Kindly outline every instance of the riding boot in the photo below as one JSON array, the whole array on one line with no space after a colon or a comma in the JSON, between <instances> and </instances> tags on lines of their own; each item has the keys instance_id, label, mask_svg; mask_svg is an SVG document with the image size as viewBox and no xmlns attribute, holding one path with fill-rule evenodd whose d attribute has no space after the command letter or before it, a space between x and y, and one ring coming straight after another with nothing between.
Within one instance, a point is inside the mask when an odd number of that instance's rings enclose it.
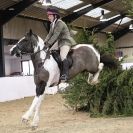
<instances>
[{"instance_id":1,"label":"riding boot","mask_svg":"<svg viewBox=\"0 0 133 133\"><path fill-rule=\"evenodd\" d=\"M60 80L67 81L68 77L68 72L69 74L68 70L69 72L69 63L67 59L64 59L62 62L62 71L61 75Z\"/></svg>"}]
</instances>

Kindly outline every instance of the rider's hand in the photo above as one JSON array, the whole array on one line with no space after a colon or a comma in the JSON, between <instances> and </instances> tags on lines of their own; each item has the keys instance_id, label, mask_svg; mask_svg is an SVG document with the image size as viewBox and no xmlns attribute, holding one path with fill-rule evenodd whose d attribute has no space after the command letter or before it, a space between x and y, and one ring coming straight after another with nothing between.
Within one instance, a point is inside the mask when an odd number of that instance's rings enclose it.
<instances>
[{"instance_id":1,"label":"rider's hand","mask_svg":"<svg viewBox=\"0 0 133 133\"><path fill-rule=\"evenodd\" d=\"M44 41L44 46L49 47L50 45L47 40L45 43Z\"/></svg>"},{"instance_id":2,"label":"rider's hand","mask_svg":"<svg viewBox=\"0 0 133 133\"><path fill-rule=\"evenodd\" d=\"M43 48L44 51L47 52L49 48L46 44Z\"/></svg>"}]
</instances>

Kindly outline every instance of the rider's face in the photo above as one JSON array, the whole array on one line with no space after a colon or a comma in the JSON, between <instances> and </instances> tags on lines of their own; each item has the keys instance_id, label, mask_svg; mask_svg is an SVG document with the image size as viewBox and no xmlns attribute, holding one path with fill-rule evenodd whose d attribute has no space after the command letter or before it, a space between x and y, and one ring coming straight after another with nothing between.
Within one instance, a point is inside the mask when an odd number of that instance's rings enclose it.
<instances>
[{"instance_id":1,"label":"rider's face","mask_svg":"<svg viewBox=\"0 0 133 133\"><path fill-rule=\"evenodd\" d=\"M54 16L52 14L48 14L48 18L50 22L53 22L54 20Z\"/></svg>"}]
</instances>

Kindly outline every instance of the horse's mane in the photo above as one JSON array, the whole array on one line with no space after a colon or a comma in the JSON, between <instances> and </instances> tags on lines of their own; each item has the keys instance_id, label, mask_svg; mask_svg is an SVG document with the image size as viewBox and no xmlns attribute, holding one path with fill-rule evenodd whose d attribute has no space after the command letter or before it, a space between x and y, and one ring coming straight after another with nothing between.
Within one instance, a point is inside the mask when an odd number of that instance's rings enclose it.
<instances>
[{"instance_id":1,"label":"horse's mane","mask_svg":"<svg viewBox=\"0 0 133 133\"><path fill-rule=\"evenodd\" d=\"M34 33L33 34L37 41L38 41L38 37L40 37Z\"/></svg>"}]
</instances>

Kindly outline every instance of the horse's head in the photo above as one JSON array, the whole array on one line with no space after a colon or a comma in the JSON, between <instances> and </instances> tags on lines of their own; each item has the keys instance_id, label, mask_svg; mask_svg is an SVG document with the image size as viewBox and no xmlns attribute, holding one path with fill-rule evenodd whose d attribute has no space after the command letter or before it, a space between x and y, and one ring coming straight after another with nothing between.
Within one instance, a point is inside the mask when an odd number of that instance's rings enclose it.
<instances>
[{"instance_id":1,"label":"horse's head","mask_svg":"<svg viewBox=\"0 0 133 133\"><path fill-rule=\"evenodd\" d=\"M39 42L40 40L40 38L36 35L32 33L32 30L30 30L26 35L17 42L15 46L13 46L10 50L11 55L15 55L19 57L20 55L27 54L32 54L36 52L41 49L41 47L45 46L44 45L42 39L41 42ZM42 43L40 44L44 46L39 47L39 43L40 43Z\"/></svg>"}]
</instances>

